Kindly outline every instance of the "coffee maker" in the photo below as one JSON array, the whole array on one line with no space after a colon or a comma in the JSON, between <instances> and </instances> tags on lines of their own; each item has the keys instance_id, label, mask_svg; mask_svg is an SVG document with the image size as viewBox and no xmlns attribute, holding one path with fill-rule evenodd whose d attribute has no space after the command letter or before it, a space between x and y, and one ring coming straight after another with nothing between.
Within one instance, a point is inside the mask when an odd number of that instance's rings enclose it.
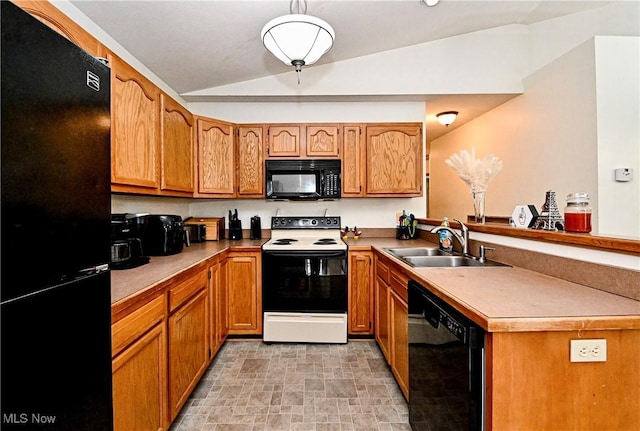
<instances>
[{"instance_id":1,"label":"coffee maker","mask_svg":"<svg viewBox=\"0 0 640 431\"><path fill-rule=\"evenodd\" d=\"M128 214L112 214L111 219L111 257L110 268L114 270L128 269L137 267L145 264L149 262L150 258L144 255L142 241L138 235L135 222L136 218L136 214Z\"/></svg>"}]
</instances>

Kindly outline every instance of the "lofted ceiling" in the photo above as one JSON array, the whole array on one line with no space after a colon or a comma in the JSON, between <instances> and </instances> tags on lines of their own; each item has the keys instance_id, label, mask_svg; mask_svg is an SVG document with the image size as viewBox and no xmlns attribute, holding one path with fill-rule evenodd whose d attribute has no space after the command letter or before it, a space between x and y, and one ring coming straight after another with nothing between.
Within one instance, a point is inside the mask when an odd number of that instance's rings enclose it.
<instances>
[{"instance_id":1,"label":"lofted ceiling","mask_svg":"<svg viewBox=\"0 0 640 431\"><path fill-rule=\"evenodd\" d=\"M177 1L155 0L70 0L75 6L179 94L290 72L296 73L265 50L260 39L261 28L272 18L290 13L290 5L296 13L298 0L187 0ZM334 28L336 35L335 46L315 64L325 64L510 24L529 24L606 5L611 2L600 0L589 1L523 0L494 1L478 0L442 0L436 7L427 7L419 0L307 0L307 14L322 18ZM450 129L501 104L514 95L470 96L434 96L427 105L435 112L451 109L453 100L458 110L465 113ZM442 127L431 129L430 140L448 130Z\"/></svg>"}]
</instances>

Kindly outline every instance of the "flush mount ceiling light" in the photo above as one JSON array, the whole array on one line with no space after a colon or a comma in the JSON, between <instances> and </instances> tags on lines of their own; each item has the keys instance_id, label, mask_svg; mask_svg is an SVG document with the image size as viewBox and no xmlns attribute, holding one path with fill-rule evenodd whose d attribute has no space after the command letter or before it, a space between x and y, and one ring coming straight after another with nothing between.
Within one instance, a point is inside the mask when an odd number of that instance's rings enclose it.
<instances>
[{"instance_id":1,"label":"flush mount ceiling light","mask_svg":"<svg viewBox=\"0 0 640 431\"><path fill-rule=\"evenodd\" d=\"M455 111L445 111L447 112L442 112L437 114L436 116L439 122L443 125L448 127L448 126L454 122L459 112Z\"/></svg>"},{"instance_id":2,"label":"flush mount ceiling light","mask_svg":"<svg viewBox=\"0 0 640 431\"><path fill-rule=\"evenodd\" d=\"M420 3L427 6L431 7L436 6L439 2L441 0L420 0Z\"/></svg>"},{"instance_id":3,"label":"flush mount ceiling light","mask_svg":"<svg viewBox=\"0 0 640 431\"><path fill-rule=\"evenodd\" d=\"M303 66L312 64L319 60L322 55L331 49L335 38L335 33L332 27L321 19L306 14L307 5L306 0L290 0L290 14L278 17L268 22L262 29L261 38L265 47L285 64L294 66L298 76L298 84L300 84L300 73ZM294 6L294 1L297 5L297 13L293 14ZM299 11L302 3L302 13Z\"/></svg>"}]
</instances>

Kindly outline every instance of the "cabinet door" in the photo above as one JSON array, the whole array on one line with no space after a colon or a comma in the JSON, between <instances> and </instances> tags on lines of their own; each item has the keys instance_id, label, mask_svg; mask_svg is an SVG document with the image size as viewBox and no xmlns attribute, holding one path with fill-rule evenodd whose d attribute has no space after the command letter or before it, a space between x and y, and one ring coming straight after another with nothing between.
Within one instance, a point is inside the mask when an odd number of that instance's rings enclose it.
<instances>
[{"instance_id":1,"label":"cabinet door","mask_svg":"<svg viewBox=\"0 0 640 431\"><path fill-rule=\"evenodd\" d=\"M422 140L421 125L415 125L399 125L367 126L366 133L366 194L374 196L422 196L423 175Z\"/></svg>"},{"instance_id":2,"label":"cabinet door","mask_svg":"<svg viewBox=\"0 0 640 431\"><path fill-rule=\"evenodd\" d=\"M114 55L109 55L111 67L111 112L112 120L111 124L112 190L117 191L135 191L141 193L155 194L159 186L158 163L159 89L129 65Z\"/></svg>"},{"instance_id":3,"label":"cabinet door","mask_svg":"<svg viewBox=\"0 0 640 431\"><path fill-rule=\"evenodd\" d=\"M301 157L301 135L300 126L270 126L268 129L268 142L266 151L268 157Z\"/></svg>"},{"instance_id":4,"label":"cabinet door","mask_svg":"<svg viewBox=\"0 0 640 431\"><path fill-rule=\"evenodd\" d=\"M372 252L351 252L349 260L349 334L373 334L373 315L374 311L373 304L374 295L372 257Z\"/></svg>"},{"instance_id":5,"label":"cabinet door","mask_svg":"<svg viewBox=\"0 0 640 431\"><path fill-rule=\"evenodd\" d=\"M162 93L161 98L161 133L160 137L161 161L161 190L170 194L191 196L194 190L194 173L193 166L194 160L193 147L193 117L191 113L171 98Z\"/></svg>"},{"instance_id":6,"label":"cabinet door","mask_svg":"<svg viewBox=\"0 0 640 431\"><path fill-rule=\"evenodd\" d=\"M364 176L366 164L364 141L361 137L363 128L359 125L345 125L343 128L342 177L342 197L354 197L363 196L365 191L363 185L365 181L365 176Z\"/></svg>"},{"instance_id":7,"label":"cabinet door","mask_svg":"<svg viewBox=\"0 0 640 431\"><path fill-rule=\"evenodd\" d=\"M390 295L390 291L389 287L379 275L376 275L375 279L375 338L387 362L391 361L390 352L390 332L389 317Z\"/></svg>"},{"instance_id":8,"label":"cabinet door","mask_svg":"<svg viewBox=\"0 0 640 431\"><path fill-rule=\"evenodd\" d=\"M174 420L209 363L208 332L208 309L207 304L208 298L207 289L203 288L191 299L175 311L169 318L168 324L169 330L169 401L170 419Z\"/></svg>"},{"instance_id":9,"label":"cabinet door","mask_svg":"<svg viewBox=\"0 0 640 431\"><path fill-rule=\"evenodd\" d=\"M38 1L20 0L12 0L13 2L51 28L91 54L95 56L99 56L100 46L98 41L81 27L48 1L36 0Z\"/></svg>"},{"instance_id":10,"label":"cabinet door","mask_svg":"<svg viewBox=\"0 0 640 431\"><path fill-rule=\"evenodd\" d=\"M165 412L166 400L166 367L165 326L164 323L155 326L139 339L114 358L112 364L113 401L114 415L114 431L143 430L161 430L167 428L167 421Z\"/></svg>"},{"instance_id":11,"label":"cabinet door","mask_svg":"<svg viewBox=\"0 0 640 431\"><path fill-rule=\"evenodd\" d=\"M229 309L228 294L229 290L228 277L228 260L225 258L220 261L219 268L219 284L217 294L218 292L218 344L221 346L227 338L229 331Z\"/></svg>"},{"instance_id":12,"label":"cabinet door","mask_svg":"<svg viewBox=\"0 0 640 431\"><path fill-rule=\"evenodd\" d=\"M227 335L227 321L226 316L227 312L226 301L226 286L222 283L226 283L226 275L222 276L221 263L216 263L210 266L209 311L210 310L209 318L210 326L210 357L213 358L221 347L225 340ZM226 264L223 269L226 271Z\"/></svg>"},{"instance_id":13,"label":"cabinet door","mask_svg":"<svg viewBox=\"0 0 640 431\"><path fill-rule=\"evenodd\" d=\"M408 307L406 302L391 289L390 296L390 314L391 358L391 368L393 373L400 388L406 399L409 397L408 387L409 375L408 342Z\"/></svg>"},{"instance_id":14,"label":"cabinet door","mask_svg":"<svg viewBox=\"0 0 640 431\"><path fill-rule=\"evenodd\" d=\"M264 198L264 194L263 149L263 126L246 126L238 126L238 178L237 182L238 186L237 197L256 198Z\"/></svg>"},{"instance_id":15,"label":"cabinet door","mask_svg":"<svg viewBox=\"0 0 640 431\"><path fill-rule=\"evenodd\" d=\"M243 255L235 255L231 254L227 261L228 280L229 334L262 334L261 274L261 258L260 253L243 253Z\"/></svg>"},{"instance_id":16,"label":"cabinet door","mask_svg":"<svg viewBox=\"0 0 640 431\"><path fill-rule=\"evenodd\" d=\"M307 157L331 157L335 158L339 157L340 147L339 125L306 125L306 148L305 152Z\"/></svg>"},{"instance_id":17,"label":"cabinet door","mask_svg":"<svg viewBox=\"0 0 640 431\"><path fill-rule=\"evenodd\" d=\"M198 157L198 177L199 184L198 189L199 193L217 195L221 197L234 197L235 159L233 125L204 118L198 118L197 123Z\"/></svg>"}]
</instances>

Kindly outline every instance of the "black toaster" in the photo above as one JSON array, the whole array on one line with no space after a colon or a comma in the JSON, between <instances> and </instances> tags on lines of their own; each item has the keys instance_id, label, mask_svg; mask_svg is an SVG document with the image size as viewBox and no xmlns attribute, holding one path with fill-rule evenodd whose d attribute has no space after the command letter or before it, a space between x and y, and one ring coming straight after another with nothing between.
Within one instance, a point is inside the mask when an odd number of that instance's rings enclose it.
<instances>
[{"instance_id":1,"label":"black toaster","mask_svg":"<svg viewBox=\"0 0 640 431\"><path fill-rule=\"evenodd\" d=\"M185 223L184 226L185 231L187 234L190 242L202 242L206 241L206 224L190 223Z\"/></svg>"}]
</instances>

